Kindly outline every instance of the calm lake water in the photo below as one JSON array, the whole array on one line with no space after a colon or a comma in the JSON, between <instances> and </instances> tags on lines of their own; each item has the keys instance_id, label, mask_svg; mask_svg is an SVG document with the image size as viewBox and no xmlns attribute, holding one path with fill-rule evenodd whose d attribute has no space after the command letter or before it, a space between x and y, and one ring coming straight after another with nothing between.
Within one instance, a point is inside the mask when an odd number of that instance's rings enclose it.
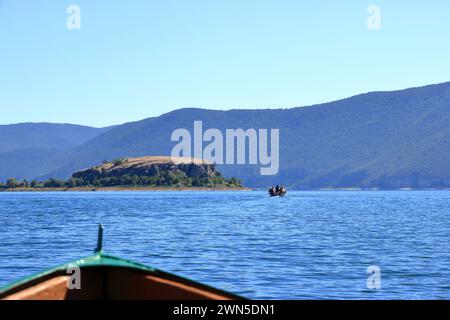
<instances>
[{"instance_id":1,"label":"calm lake water","mask_svg":"<svg viewBox=\"0 0 450 320\"><path fill-rule=\"evenodd\" d=\"M27 275L92 254L96 243L97 223L104 223L104 249L107 253L165 270L251 298L272 299L450 299L450 191L333 192L289 192L285 198L268 198L265 192L219 192L175 191L171 192L84 192L38 193L0 193L0 287ZM369 290L367 286L367 266L378 265L381 270L381 288Z\"/></svg>"}]
</instances>

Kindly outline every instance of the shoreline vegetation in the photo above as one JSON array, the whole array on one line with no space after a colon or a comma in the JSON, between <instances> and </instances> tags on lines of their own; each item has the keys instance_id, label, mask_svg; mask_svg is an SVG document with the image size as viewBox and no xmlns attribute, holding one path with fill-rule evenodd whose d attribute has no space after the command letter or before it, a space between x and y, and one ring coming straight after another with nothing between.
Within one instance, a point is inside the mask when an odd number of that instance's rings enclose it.
<instances>
[{"instance_id":1,"label":"shoreline vegetation","mask_svg":"<svg viewBox=\"0 0 450 320\"><path fill-rule=\"evenodd\" d=\"M245 187L238 178L224 178L216 169L214 164L205 162L199 159L191 158L172 158L161 156L149 156L137 158L121 158L109 162L105 161L100 165L75 172L69 180L62 180L51 178L44 181L9 178L6 183L0 182L0 192L48 192L79 191L83 192L94 191L221 191L233 190L240 191L263 190L267 189ZM450 190L450 188L413 188L409 187L395 188L372 188L350 187L334 188L330 188L298 189L290 189L300 191L405 191Z\"/></svg>"},{"instance_id":2,"label":"shoreline vegetation","mask_svg":"<svg viewBox=\"0 0 450 320\"><path fill-rule=\"evenodd\" d=\"M93 181L92 183L78 180L72 178L66 181L52 178L44 181L33 180L29 183L26 179L20 180L13 178L8 179L6 183L0 182L0 192L5 191L81 191L102 190L108 191L113 190L252 190L242 185L239 180L234 178L228 179L223 178L214 180L202 179L193 182L189 180L187 183L179 183L178 181L175 183L154 182L150 180L150 182L137 176L129 176L122 178L128 181L124 183L119 179L119 183L101 179Z\"/></svg>"},{"instance_id":3,"label":"shoreline vegetation","mask_svg":"<svg viewBox=\"0 0 450 320\"><path fill-rule=\"evenodd\" d=\"M110 162L105 161L100 165L73 173L71 178L67 180L62 180L51 178L44 181L32 180L30 183L27 179L21 180L10 178L4 183L0 182L0 191L81 191L150 190L247 190L239 179L233 177L228 179L223 177L220 172L215 169L215 165L191 158L153 157L127 158L116 159Z\"/></svg>"},{"instance_id":4,"label":"shoreline vegetation","mask_svg":"<svg viewBox=\"0 0 450 320\"><path fill-rule=\"evenodd\" d=\"M45 188L33 188L29 187L27 188L23 187L15 188L6 188L0 189L0 192L88 192L97 191L101 192L118 191L251 191L251 188L243 187L136 187L128 186L106 187L76 187L70 188L66 187L52 188L53 187Z\"/></svg>"}]
</instances>

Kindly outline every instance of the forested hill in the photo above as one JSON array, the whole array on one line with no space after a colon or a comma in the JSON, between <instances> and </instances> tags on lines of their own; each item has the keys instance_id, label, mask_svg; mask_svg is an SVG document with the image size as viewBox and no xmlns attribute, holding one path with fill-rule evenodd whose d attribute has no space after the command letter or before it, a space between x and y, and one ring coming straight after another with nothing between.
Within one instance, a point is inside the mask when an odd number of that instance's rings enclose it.
<instances>
[{"instance_id":1,"label":"forested hill","mask_svg":"<svg viewBox=\"0 0 450 320\"><path fill-rule=\"evenodd\" d=\"M66 150L87 142L111 128L96 128L92 127L68 124L36 123L20 123L9 125L0 125L0 153L10 152L22 149L47 149Z\"/></svg>"},{"instance_id":2,"label":"forested hill","mask_svg":"<svg viewBox=\"0 0 450 320\"><path fill-rule=\"evenodd\" d=\"M94 138L112 128L113 127L99 128L69 124L37 123L21 123L9 125L0 125L0 181L4 181L10 177L16 177L21 179L34 177L50 172L62 164L66 160L65 156L67 151L90 141Z\"/></svg>"}]
</instances>

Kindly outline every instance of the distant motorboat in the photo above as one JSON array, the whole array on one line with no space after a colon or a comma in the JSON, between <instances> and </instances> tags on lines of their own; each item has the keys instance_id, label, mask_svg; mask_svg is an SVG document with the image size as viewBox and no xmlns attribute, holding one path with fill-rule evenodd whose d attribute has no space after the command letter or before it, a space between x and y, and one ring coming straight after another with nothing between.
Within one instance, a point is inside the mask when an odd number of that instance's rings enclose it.
<instances>
[{"instance_id":1,"label":"distant motorboat","mask_svg":"<svg viewBox=\"0 0 450 320\"><path fill-rule=\"evenodd\" d=\"M287 189L283 186L278 187L278 186L276 187L272 187L268 189L268 192L269 196L273 197L276 196L283 196L287 193Z\"/></svg>"}]
</instances>

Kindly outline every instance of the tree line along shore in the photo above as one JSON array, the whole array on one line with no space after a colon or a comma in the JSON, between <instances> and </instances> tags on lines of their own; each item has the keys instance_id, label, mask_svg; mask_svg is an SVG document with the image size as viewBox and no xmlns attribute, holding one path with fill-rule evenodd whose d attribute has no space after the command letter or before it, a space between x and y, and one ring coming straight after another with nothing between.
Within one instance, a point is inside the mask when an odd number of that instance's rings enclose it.
<instances>
[{"instance_id":1,"label":"tree line along shore","mask_svg":"<svg viewBox=\"0 0 450 320\"><path fill-rule=\"evenodd\" d=\"M88 181L76 178L71 178L67 180L61 180L52 178L42 181L33 180L29 181L25 179L21 180L13 178L9 178L6 183L0 182L0 190L24 190L28 189L43 190L62 190L67 189L82 190L95 188L114 189L171 189L235 189L244 188L239 179L233 178L229 179L221 178L193 178L179 177L175 176L154 178L150 177L128 176L97 179L92 181Z\"/></svg>"}]
</instances>

